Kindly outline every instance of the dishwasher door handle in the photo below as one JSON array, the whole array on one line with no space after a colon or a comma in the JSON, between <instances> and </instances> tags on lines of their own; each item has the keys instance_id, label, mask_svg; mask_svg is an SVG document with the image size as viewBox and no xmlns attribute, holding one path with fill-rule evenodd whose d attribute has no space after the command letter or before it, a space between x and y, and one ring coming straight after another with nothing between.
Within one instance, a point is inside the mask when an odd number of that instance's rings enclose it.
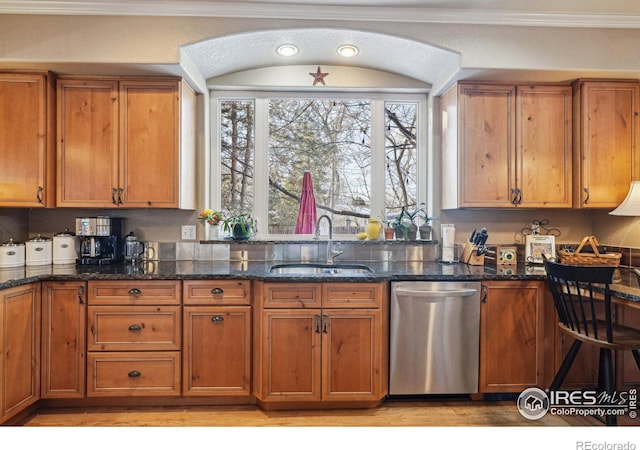
<instances>
[{"instance_id":1,"label":"dishwasher door handle","mask_svg":"<svg viewBox=\"0 0 640 450\"><path fill-rule=\"evenodd\" d=\"M416 289L396 288L394 292L397 295L401 295L417 297L432 298L455 297L466 297L475 295L479 292L475 289L449 290L424 290Z\"/></svg>"}]
</instances>

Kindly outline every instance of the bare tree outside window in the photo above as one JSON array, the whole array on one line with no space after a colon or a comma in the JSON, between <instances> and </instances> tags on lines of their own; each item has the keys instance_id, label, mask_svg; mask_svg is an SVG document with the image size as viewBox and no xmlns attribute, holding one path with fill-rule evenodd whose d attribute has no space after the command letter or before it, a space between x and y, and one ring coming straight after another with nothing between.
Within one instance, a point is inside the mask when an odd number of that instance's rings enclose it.
<instances>
[{"instance_id":1,"label":"bare tree outside window","mask_svg":"<svg viewBox=\"0 0 640 450\"><path fill-rule=\"evenodd\" d=\"M335 233L353 233L370 214L371 152L369 127L371 118L370 101L272 99L270 103L269 124L269 231L275 234L293 234L298 210L298 198L304 171L309 170L312 175L318 214L328 214L332 219Z\"/></svg>"},{"instance_id":2,"label":"bare tree outside window","mask_svg":"<svg viewBox=\"0 0 640 450\"><path fill-rule=\"evenodd\" d=\"M387 215L394 215L398 213L404 208L409 211L414 210L417 205L417 103L392 103L386 102L385 107L385 156L386 172L385 176L386 188L386 201Z\"/></svg>"},{"instance_id":3,"label":"bare tree outside window","mask_svg":"<svg viewBox=\"0 0 640 450\"><path fill-rule=\"evenodd\" d=\"M311 172L318 215L327 214L331 217L335 234L351 234L363 230L369 217L380 215L371 211L372 182L385 183L385 216L395 216L402 208L413 210L417 203L417 103L405 102L384 102L385 124L385 148L384 180L372 180L372 110L371 101L366 99L345 100L272 98L269 102L268 121L268 152L267 156L268 186L254 186L255 142L255 103L251 100L221 100L221 172L220 189L223 209L238 212L252 211L255 190L268 189L268 227L261 229L269 234L294 235L304 170Z\"/></svg>"},{"instance_id":4,"label":"bare tree outside window","mask_svg":"<svg viewBox=\"0 0 640 450\"><path fill-rule=\"evenodd\" d=\"M238 212L252 211L254 188L254 101L238 101L221 101L221 205L224 210Z\"/></svg>"}]
</instances>

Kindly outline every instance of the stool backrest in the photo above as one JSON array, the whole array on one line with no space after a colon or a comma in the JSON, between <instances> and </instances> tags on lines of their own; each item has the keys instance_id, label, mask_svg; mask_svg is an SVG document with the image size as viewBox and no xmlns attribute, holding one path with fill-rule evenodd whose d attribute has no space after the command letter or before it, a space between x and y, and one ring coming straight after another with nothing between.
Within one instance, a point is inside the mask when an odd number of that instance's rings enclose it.
<instances>
[{"instance_id":1,"label":"stool backrest","mask_svg":"<svg viewBox=\"0 0 640 450\"><path fill-rule=\"evenodd\" d=\"M546 260L544 263L548 281L553 297L555 306L560 322L575 332L591 339L613 343L610 284L616 267L612 266L577 266L558 263ZM603 306L600 299L604 299L604 323L597 318L598 305Z\"/></svg>"}]
</instances>

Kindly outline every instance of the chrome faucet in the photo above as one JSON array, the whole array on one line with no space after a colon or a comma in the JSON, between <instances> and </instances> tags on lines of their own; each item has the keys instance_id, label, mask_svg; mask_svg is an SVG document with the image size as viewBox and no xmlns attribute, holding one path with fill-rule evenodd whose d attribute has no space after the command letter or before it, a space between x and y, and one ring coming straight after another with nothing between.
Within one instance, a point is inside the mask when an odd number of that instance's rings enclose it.
<instances>
[{"instance_id":1,"label":"chrome faucet","mask_svg":"<svg viewBox=\"0 0 640 450\"><path fill-rule=\"evenodd\" d=\"M329 238L327 244L327 256L326 258L327 264L333 264L335 258L341 255L343 251L333 249L332 234L332 223L331 218L327 215L321 215L317 220L315 227L314 240L319 240L320 230L319 224L324 217L327 221L329 226Z\"/></svg>"}]
</instances>

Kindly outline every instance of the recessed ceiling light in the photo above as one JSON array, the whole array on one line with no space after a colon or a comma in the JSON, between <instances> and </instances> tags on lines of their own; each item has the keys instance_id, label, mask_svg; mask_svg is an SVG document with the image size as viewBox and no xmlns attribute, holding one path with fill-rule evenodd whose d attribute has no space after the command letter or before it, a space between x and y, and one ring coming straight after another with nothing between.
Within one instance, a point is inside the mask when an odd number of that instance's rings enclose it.
<instances>
[{"instance_id":1,"label":"recessed ceiling light","mask_svg":"<svg viewBox=\"0 0 640 450\"><path fill-rule=\"evenodd\" d=\"M341 45L337 50L338 54L339 54L344 57L352 57L356 55L359 51L357 47L353 45Z\"/></svg>"},{"instance_id":2,"label":"recessed ceiling light","mask_svg":"<svg viewBox=\"0 0 640 450\"><path fill-rule=\"evenodd\" d=\"M282 56L292 56L296 55L299 51L298 47L292 44L282 44L284 45L280 45L277 49L277 53Z\"/></svg>"}]
</instances>

